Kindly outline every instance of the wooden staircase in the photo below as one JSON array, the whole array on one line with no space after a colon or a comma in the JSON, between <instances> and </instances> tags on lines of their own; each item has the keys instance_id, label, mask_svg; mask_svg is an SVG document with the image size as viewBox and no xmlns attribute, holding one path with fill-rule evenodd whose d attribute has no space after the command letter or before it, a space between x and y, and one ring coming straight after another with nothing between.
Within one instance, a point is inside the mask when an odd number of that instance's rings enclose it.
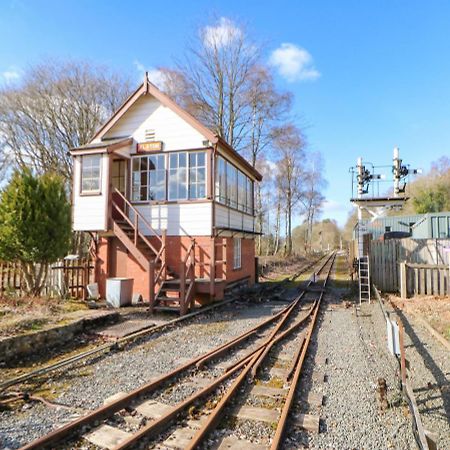
<instances>
[{"instance_id":1,"label":"wooden staircase","mask_svg":"<svg viewBox=\"0 0 450 450\"><path fill-rule=\"evenodd\" d=\"M195 241L193 240L180 264L179 275L166 264L166 233L159 235L133 205L116 189L111 190L117 200L111 197L110 222L111 228L115 235L135 258L141 267L149 274L150 313L157 309L177 309L181 315L186 314L194 302L195 276ZM149 230L156 242L156 247L143 232L142 228Z\"/></svg>"}]
</instances>

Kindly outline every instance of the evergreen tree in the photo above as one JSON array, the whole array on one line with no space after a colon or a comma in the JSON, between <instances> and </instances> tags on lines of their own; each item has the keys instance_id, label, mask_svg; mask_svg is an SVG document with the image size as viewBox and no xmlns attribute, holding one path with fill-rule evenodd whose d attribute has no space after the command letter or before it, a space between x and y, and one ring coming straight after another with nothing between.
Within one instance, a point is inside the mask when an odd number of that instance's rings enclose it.
<instances>
[{"instance_id":1,"label":"evergreen tree","mask_svg":"<svg viewBox=\"0 0 450 450\"><path fill-rule=\"evenodd\" d=\"M16 171L13 175L9 184L0 194L0 258L7 261L20 261L26 292L31 295L39 295L44 285L49 265L65 255L70 247L71 235L71 223L70 208L62 176L50 173L36 177L30 170L26 169L21 172Z\"/></svg>"}]
</instances>

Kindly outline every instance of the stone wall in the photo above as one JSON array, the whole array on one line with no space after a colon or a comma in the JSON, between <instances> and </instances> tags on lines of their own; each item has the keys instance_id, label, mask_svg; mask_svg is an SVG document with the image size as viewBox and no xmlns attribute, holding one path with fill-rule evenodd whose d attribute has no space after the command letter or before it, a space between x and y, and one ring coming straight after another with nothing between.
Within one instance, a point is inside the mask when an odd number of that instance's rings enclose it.
<instances>
[{"instance_id":1,"label":"stone wall","mask_svg":"<svg viewBox=\"0 0 450 450\"><path fill-rule=\"evenodd\" d=\"M79 334L87 330L109 323L118 321L120 316L118 312L112 311L102 311L85 318L77 319L71 323L25 334L3 338L0 338L0 362L5 363L32 356L34 354L53 348L63 346L72 340Z\"/></svg>"}]
</instances>

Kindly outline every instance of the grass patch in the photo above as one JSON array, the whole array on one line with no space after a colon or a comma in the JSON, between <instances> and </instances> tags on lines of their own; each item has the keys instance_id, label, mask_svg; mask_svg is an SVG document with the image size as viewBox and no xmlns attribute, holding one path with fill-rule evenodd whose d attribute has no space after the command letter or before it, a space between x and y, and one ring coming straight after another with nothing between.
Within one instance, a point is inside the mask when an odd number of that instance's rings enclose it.
<instances>
[{"instance_id":1,"label":"grass patch","mask_svg":"<svg viewBox=\"0 0 450 450\"><path fill-rule=\"evenodd\" d=\"M276 377L272 377L270 380L266 381L259 380L255 380L255 384L269 387L282 389L284 386L284 380L283 380L280 378Z\"/></svg>"},{"instance_id":2,"label":"grass patch","mask_svg":"<svg viewBox=\"0 0 450 450\"><path fill-rule=\"evenodd\" d=\"M65 316L70 313L87 310L88 308L84 302L76 300L63 300L51 298L8 297L0 299L0 336L7 336L32 332L39 331L49 326L58 325L63 325L70 322Z\"/></svg>"}]
</instances>

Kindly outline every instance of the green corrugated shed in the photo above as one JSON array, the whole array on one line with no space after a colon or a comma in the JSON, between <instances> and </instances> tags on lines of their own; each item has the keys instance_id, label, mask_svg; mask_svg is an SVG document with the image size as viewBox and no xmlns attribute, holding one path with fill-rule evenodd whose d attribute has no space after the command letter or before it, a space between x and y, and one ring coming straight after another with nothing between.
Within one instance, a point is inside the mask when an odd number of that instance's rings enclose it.
<instances>
[{"instance_id":1,"label":"green corrugated shed","mask_svg":"<svg viewBox=\"0 0 450 450\"><path fill-rule=\"evenodd\" d=\"M371 233L374 240L378 239L383 236L386 232L410 232L413 239L436 239L441 238L446 239L450 239L450 212L443 212L439 213L435 213L411 215L399 216L391 216L381 217L374 220L362 220L367 230L367 233Z\"/></svg>"},{"instance_id":2,"label":"green corrugated shed","mask_svg":"<svg viewBox=\"0 0 450 450\"><path fill-rule=\"evenodd\" d=\"M450 212L444 212L440 213L434 213L424 214L423 216L417 223L413 228L413 233L412 237L418 239L428 238L439 239L446 239L450 238Z\"/></svg>"}]
</instances>

